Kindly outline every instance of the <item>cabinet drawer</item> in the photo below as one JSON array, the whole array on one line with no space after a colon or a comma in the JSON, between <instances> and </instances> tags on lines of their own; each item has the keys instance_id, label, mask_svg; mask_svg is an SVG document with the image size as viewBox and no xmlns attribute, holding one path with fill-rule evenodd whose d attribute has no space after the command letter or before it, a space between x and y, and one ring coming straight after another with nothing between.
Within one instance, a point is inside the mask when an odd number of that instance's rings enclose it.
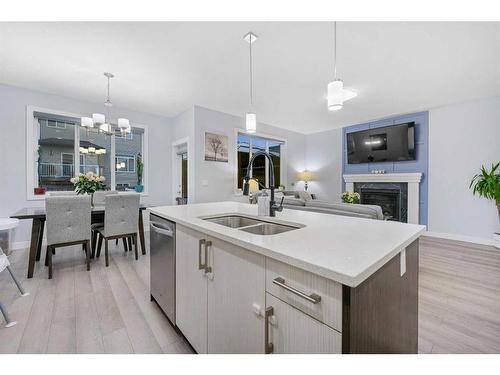
<instances>
[{"instance_id":1,"label":"cabinet drawer","mask_svg":"<svg viewBox=\"0 0 500 375\"><path fill-rule=\"evenodd\" d=\"M276 297L333 328L340 332L342 329L342 286L341 284L300 269L266 257L266 291ZM316 303L306 297L314 294L322 298ZM304 295L300 296L285 288L290 287ZM284 283L286 287L277 285L277 283ZM312 296L313 299L318 297Z\"/></svg>"},{"instance_id":2,"label":"cabinet drawer","mask_svg":"<svg viewBox=\"0 0 500 375\"><path fill-rule=\"evenodd\" d=\"M342 351L342 335L338 332L327 325L323 324L271 295L266 292L266 308L272 308L273 315L270 319L269 323L269 343L273 345L272 353L279 354L340 354Z\"/></svg>"}]
</instances>

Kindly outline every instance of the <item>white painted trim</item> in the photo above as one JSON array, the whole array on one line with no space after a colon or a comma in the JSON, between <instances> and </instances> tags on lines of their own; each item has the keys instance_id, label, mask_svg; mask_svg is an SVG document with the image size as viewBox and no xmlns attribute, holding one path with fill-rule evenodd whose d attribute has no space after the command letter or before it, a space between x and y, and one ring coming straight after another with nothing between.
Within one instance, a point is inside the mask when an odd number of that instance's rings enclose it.
<instances>
[{"instance_id":1,"label":"white painted trim","mask_svg":"<svg viewBox=\"0 0 500 375\"><path fill-rule=\"evenodd\" d=\"M342 175L346 183L363 182L397 182L418 183L421 181L422 173L386 173L382 174L348 174Z\"/></svg>"},{"instance_id":2,"label":"white painted trim","mask_svg":"<svg viewBox=\"0 0 500 375\"><path fill-rule=\"evenodd\" d=\"M287 186L288 169L287 154L287 149L288 143L286 138L284 138L269 134L257 132L255 133L248 133L245 129L241 128L234 128L235 153L234 160L235 165L234 170L234 183L233 187L235 195L237 193L238 185L238 165L237 142L239 133L248 135L249 136L253 136L260 137L272 140L283 142L280 152L280 179L281 185ZM266 172L267 174L267 167Z\"/></svg>"},{"instance_id":3,"label":"white painted trim","mask_svg":"<svg viewBox=\"0 0 500 375\"><path fill-rule=\"evenodd\" d=\"M491 239L480 237L468 236L455 234L426 231L423 236L443 239L452 240L471 243L489 246L494 246L494 241Z\"/></svg>"},{"instance_id":4,"label":"white painted trim","mask_svg":"<svg viewBox=\"0 0 500 375\"><path fill-rule=\"evenodd\" d=\"M193 191L194 186L193 185L194 182L189 180L190 169L192 165L191 161L194 156L190 155L191 152L189 147L190 143L189 137L185 137L172 142L171 152L172 156L171 160L172 166L172 204L177 204L176 199L176 192L180 183L179 178L180 174L177 175L177 177L174 177L174 171L178 169L179 158L176 152L176 147L180 145L186 144L186 148L188 156L187 160L188 176L188 202L191 203L189 199L190 195L189 193Z\"/></svg>"},{"instance_id":5,"label":"white painted trim","mask_svg":"<svg viewBox=\"0 0 500 375\"><path fill-rule=\"evenodd\" d=\"M407 219L408 223L415 224L419 224L419 210L420 206L419 189L419 184L423 173L389 173L387 174L347 174L343 176L346 183L346 190L350 192L354 192L354 183L359 182L381 182L408 183L407 213L408 217Z\"/></svg>"}]
</instances>

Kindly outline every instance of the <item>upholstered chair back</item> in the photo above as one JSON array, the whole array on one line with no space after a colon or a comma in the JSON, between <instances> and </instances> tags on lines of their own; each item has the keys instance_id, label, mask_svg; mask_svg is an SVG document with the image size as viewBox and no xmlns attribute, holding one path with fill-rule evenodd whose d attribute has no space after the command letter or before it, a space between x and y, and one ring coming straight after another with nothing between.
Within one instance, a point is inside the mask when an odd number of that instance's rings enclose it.
<instances>
[{"instance_id":1,"label":"upholstered chair back","mask_svg":"<svg viewBox=\"0 0 500 375\"><path fill-rule=\"evenodd\" d=\"M96 191L93 196L93 202L95 206L104 206L105 204L105 196L114 194L118 194L118 192L114 190L99 190L101 191Z\"/></svg>"},{"instance_id":2,"label":"upholstered chair back","mask_svg":"<svg viewBox=\"0 0 500 375\"><path fill-rule=\"evenodd\" d=\"M46 208L47 244L50 245L79 241L90 240L91 236L91 199L89 195L78 195L76 196L47 196L45 200Z\"/></svg>"},{"instance_id":3,"label":"upholstered chair back","mask_svg":"<svg viewBox=\"0 0 500 375\"><path fill-rule=\"evenodd\" d=\"M105 237L114 236L124 234L136 233L138 229L139 208L140 202L140 194L134 193L128 194L121 194L105 195L105 214L104 233Z\"/></svg>"},{"instance_id":4,"label":"upholstered chair back","mask_svg":"<svg viewBox=\"0 0 500 375\"><path fill-rule=\"evenodd\" d=\"M77 195L76 191L49 191L51 192L46 192L46 196L75 196Z\"/></svg>"}]
</instances>

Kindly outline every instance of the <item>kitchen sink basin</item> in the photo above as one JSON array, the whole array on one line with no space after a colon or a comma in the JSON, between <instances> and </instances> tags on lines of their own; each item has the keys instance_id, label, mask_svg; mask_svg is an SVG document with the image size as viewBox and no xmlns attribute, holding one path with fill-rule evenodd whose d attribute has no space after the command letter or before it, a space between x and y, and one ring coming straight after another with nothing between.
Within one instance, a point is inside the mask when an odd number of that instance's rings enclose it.
<instances>
[{"instance_id":1,"label":"kitchen sink basin","mask_svg":"<svg viewBox=\"0 0 500 375\"><path fill-rule=\"evenodd\" d=\"M293 230L300 228L292 226L273 223L267 223L265 222L260 224L239 229L239 230L254 234L263 235L273 235Z\"/></svg>"},{"instance_id":2,"label":"kitchen sink basin","mask_svg":"<svg viewBox=\"0 0 500 375\"><path fill-rule=\"evenodd\" d=\"M232 228L239 228L257 224L262 223L262 221L242 216L236 215L225 215L227 216L212 217L202 219L204 220Z\"/></svg>"}]
</instances>

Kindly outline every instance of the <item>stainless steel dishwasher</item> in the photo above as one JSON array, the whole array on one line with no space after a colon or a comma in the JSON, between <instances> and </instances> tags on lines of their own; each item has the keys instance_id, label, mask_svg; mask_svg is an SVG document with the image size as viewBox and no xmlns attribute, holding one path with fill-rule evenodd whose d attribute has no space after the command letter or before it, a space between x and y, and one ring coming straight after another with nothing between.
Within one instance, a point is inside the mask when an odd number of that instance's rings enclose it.
<instances>
[{"instance_id":1,"label":"stainless steel dishwasher","mask_svg":"<svg viewBox=\"0 0 500 375\"><path fill-rule=\"evenodd\" d=\"M151 292L151 299L156 301L160 307L174 326L176 325L175 312L175 256L176 252L175 239L175 223L150 213L150 274L151 280L150 284Z\"/></svg>"}]
</instances>

